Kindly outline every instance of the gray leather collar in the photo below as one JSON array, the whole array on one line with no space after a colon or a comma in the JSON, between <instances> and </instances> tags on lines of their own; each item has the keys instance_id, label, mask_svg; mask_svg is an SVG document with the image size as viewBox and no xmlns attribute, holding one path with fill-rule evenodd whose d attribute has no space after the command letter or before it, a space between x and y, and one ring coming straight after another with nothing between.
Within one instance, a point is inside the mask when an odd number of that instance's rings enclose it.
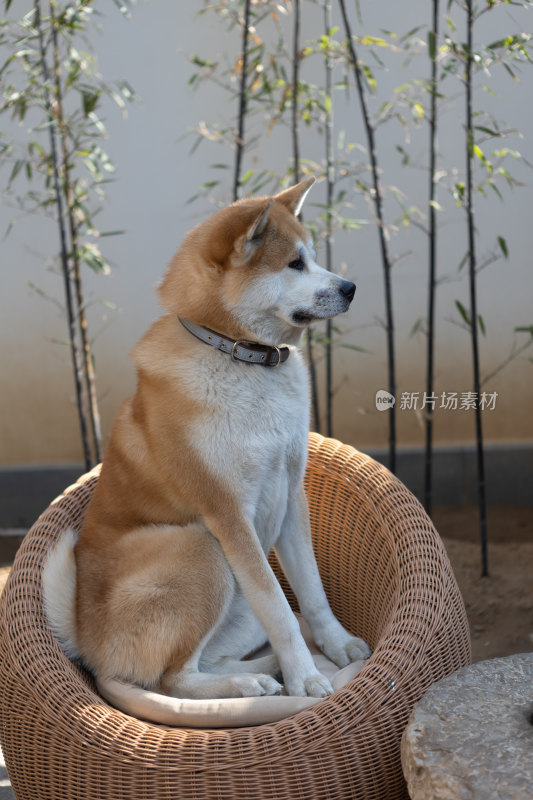
<instances>
[{"instance_id":1,"label":"gray leather collar","mask_svg":"<svg viewBox=\"0 0 533 800\"><path fill-rule=\"evenodd\" d=\"M278 366L287 360L290 354L289 347L283 345L279 347L261 344L246 340L235 340L224 336L208 328L196 324L184 318L178 317L179 321L190 333L203 342L214 347L222 352L229 354L233 360L240 361L245 363L273 367Z\"/></svg>"}]
</instances>

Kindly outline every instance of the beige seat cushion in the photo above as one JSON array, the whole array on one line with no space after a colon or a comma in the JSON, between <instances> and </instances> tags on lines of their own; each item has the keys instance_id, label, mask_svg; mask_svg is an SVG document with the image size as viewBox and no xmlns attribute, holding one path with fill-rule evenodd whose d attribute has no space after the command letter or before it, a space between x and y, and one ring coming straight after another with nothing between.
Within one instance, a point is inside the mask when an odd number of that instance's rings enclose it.
<instances>
[{"instance_id":1,"label":"beige seat cushion","mask_svg":"<svg viewBox=\"0 0 533 800\"><path fill-rule=\"evenodd\" d=\"M219 728L250 726L276 722L322 702L319 698L289 696L285 695L203 700L175 698L142 689L136 686L115 681L106 682L97 680L98 691L111 705L132 716L171 726L186 727ZM340 669L319 650L313 640L307 623L299 616L300 627L319 671L329 678L335 691L347 684L360 670L365 662L360 660ZM257 653L257 657L271 653L271 647L267 646Z\"/></svg>"}]
</instances>

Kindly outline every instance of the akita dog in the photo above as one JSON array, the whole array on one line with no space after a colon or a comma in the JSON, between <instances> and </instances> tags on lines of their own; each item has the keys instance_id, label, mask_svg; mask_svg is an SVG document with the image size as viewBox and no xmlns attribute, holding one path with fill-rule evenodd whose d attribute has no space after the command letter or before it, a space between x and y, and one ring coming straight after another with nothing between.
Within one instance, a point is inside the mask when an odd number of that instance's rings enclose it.
<instances>
[{"instance_id":1,"label":"akita dog","mask_svg":"<svg viewBox=\"0 0 533 800\"><path fill-rule=\"evenodd\" d=\"M312 548L307 506L302 484L307 452L310 407L307 369L297 346L307 324L347 311L355 293L354 284L319 267L311 239L297 217L314 177L272 197L244 199L218 212L189 232L159 287L159 299L166 312L132 350L138 374L137 392L119 408L100 475L77 542L73 534L66 534L48 559L43 580L46 606L52 626L68 652L81 658L100 680L121 681L181 698L216 698L279 694L281 674L288 695L324 697L333 689L316 667L295 618L266 557L273 547L320 649L340 667L369 655L367 644L344 629L333 615L322 586ZM275 655L244 660L268 640Z\"/></svg>"}]
</instances>

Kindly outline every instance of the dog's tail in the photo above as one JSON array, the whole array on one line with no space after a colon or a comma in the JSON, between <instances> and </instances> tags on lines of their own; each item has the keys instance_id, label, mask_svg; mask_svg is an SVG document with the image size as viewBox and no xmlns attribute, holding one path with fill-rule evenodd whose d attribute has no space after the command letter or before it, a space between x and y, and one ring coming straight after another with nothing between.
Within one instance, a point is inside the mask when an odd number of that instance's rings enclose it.
<instances>
[{"instance_id":1,"label":"dog's tail","mask_svg":"<svg viewBox=\"0 0 533 800\"><path fill-rule=\"evenodd\" d=\"M42 580L44 605L50 626L52 631L59 641L64 651L69 658L78 658L79 654L76 642L75 596L76 592L76 566L74 554L74 546L78 537L75 532L68 528L64 533L54 547L50 551L43 566Z\"/></svg>"}]
</instances>

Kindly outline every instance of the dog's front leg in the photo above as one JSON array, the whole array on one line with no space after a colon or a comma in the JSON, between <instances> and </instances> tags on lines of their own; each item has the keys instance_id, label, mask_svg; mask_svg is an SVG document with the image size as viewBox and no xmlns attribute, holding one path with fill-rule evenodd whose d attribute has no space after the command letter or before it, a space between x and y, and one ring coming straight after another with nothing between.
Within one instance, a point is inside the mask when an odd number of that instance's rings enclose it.
<instances>
[{"instance_id":1,"label":"dog's front leg","mask_svg":"<svg viewBox=\"0 0 533 800\"><path fill-rule=\"evenodd\" d=\"M275 547L282 568L298 600L301 611L311 628L315 642L326 655L341 668L353 661L367 658L370 654L370 649L363 639L354 636L347 631L333 615L322 584L312 546L311 534L306 496L302 488L299 492L296 499L290 502L280 535Z\"/></svg>"},{"instance_id":2,"label":"dog's front leg","mask_svg":"<svg viewBox=\"0 0 533 800\"><path fill-rule=\"evenodd\" d=\"M300 631L298 623L264 553L253 525L242 516L225 514L205 519L206 524L218 541L247 601L268 635L272 647L278 658L287 694L298 696L324 697L332 692L331 684L316 668L312 657Z\"/></svg>"}]
</instances>

